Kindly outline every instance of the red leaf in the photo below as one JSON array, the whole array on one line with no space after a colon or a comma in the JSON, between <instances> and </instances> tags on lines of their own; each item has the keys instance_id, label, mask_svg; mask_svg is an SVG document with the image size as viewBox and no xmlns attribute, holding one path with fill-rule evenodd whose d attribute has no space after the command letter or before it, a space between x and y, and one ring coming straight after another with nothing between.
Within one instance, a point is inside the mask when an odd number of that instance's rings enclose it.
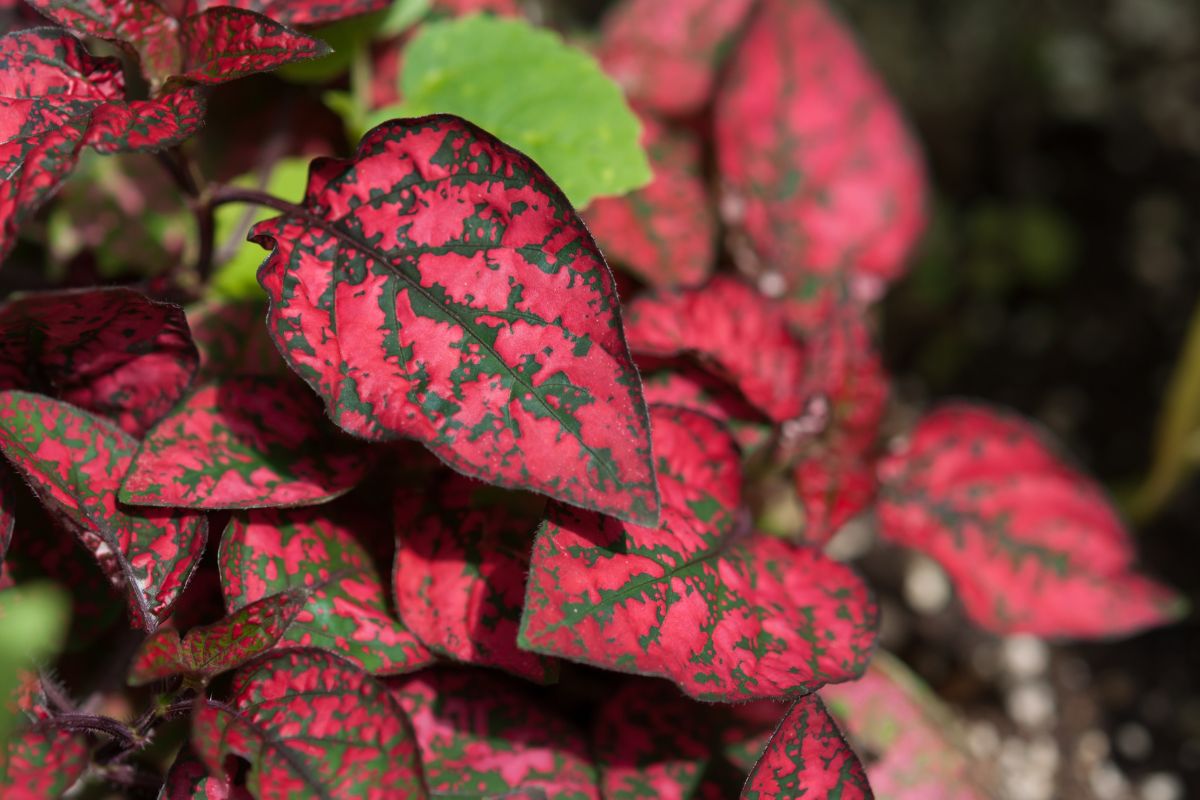
<instances>
[{"instance_id":1,"label":"red leaf","mask_svg":"<svg viewBox=\"0 0 1200 800\"><path fill-rule=\"evenodd\" d=\"M848 679L862 673L874 640L877 611L861 581L850 570L814 550L798 549L766 536L739 537L736 527L741 502L739 460L733 441L715 420L688 410L655 405L651 412L660 487L664 501L663 525L655 531L551 502L534 547L520 642L525 648L619 671L667 677L697 699L732 701L782 697L810 691L823 683Z\"/></svg>"},{"instance_id":2,"label":"red leaf","mask_svg":"<svg viewBox=\"0 0 1200 800\"><path fill-rule=\"evenodd\" d=\"M704 288L684 291L660 292L640 296L630 305L627 331L631 348L636 354L662 357L691 353L710 371L733 382L751 403L776 421L782 422L801 416L808 395L803 386L808 359L803 345L789 332L784 308L733 277L717 276Z\"/></svg>"},{"instance_id":3,"label":"red leaf","mask_svg":"<svg viewBox=\"0 0 1200 800\"><path fill-rule=\"evenodd\" d=\"M140 685L179 674L206 682L209 678L237 667L255 658L276 645L309 599L309 592L300 588L267 597L251 604L210 625L194 628L181 639L179 631L173 628L161 628L144 641L130 669L129 684Z\"/></svg>"},{"instance_id":4,"label":"red leaf","mask_svg":"<svg viewBox=\"0 0 1200 800\"><path fill-rule=\"evenodd\" d=\"M201 515L165 510L134 510L117 505L118 482L130 465L137 442L109 423L64 403L28 393L9 391L0 393L0 450L27 480L43 504L65 524L95 556L112 582L126 590L135 624L151 631L167 616L199 560L206 538L206 519Z\"/></svg>"},{"instance_id":5,"label":"red leaf","mask_svg":"<svg viewBox=\"0 0 1200 800\"><path fill-rule=\"evenodd\" d=\"M4 259L16 244L19 228L51 198L76 165L84 134L83 124L77 120L63 125L61 129L33 139L0 144L0 174L6 178L0 185L0 262Z\"/></svg>"},{"instance_id":6,"label":"red leaf","mask_svg":"<svg viewBox=\"0 0 1200 800\"><path fill-rule=\"evenodd\" d=\"M128 288L39 293L25 296L0 309L0 389L29 389L46 393L114 420L127 432L137 437L165 414L185 392L196 369L198 357L181 308L152 300Z\"/></svg>"},{"instance_id":7,"label":"red leaf","mask_svg":"<svg viewBox=\"0 0 1200 800\"><path fill-rule=\"evenodd\" d=\"M182 21L180 35L184 56L181 77L204 84L218 84L251 74L272 70L288 63L322 57L333 51L325 43L289 28L260 14L235 8L214 8L199 14L193 15Z\"/></svg>"},{"instance_id":8,"label":"red leaf","mask_svg":"<svg viewBox=\"0 0 1200 800\"><path fill-rule=\"evenodd\" d=\"M432 795L483 798L535 796L599 800L595 771L582 736L566 721L545 708L523 685L496 674L474 670L436 670L423 672L401 681L389 681L392 692L412 721L424 766L425 779Z\"/></svg>"},{"instance_id":9,"label":"red leaf","mask_svg":"<svg viewBox=\"0 0 1200 800\"><path fill-rule=\"evenodd\" d=\"M718 164L725 190L721 205L729 223L744 235L749 250L747 268L784 275L792 292L809 299L840 273L849 273L856 298L876 299L885 284L897 277L925 222L925 180L918 150L890 98L849 34L821 0L764 0L759 6L731 64L730 74L719 92L715 115Z\"/></svg>"},{"instance_id":10,"label":"red leaf","mask_svg":"<svg viewBox=\"0 0 1200 800\"><path fill-rule=\"evenodd\" d=\"M968 615L981 626L1000 633L1025 632L1054 637L1097 637L1125 635L1174 620L1181 612L1181 601L1173 592L1133 571L1134 550L1130 537L1098 485L1060 460L1033 425L1013 415L967 404L953 404L930 413L918 424L909 441L882 461L879 470L884 490L877 510L882 532L889 539L925 552L943 565L954 583Z\"/></svg>"},{"instance_id":11,"label":"red leaf","mask_svg":"<svg viewBox=\"0 0 1200 800\"><path fill-rule=\"evenodd\" d=\"M625 345L611 273L563 194L532 161L469 123L448 115L381 124L363 138L354 161L323 159L314 162L303 209L255 226L253 239L273 251L258 276L272 301L268 325L288 363L326 400L332 418L347 431L369 439L416 438L457 471L503 486L530 489L577 505L648 523L658 518L641 385Z\"/></svg>"},{"instance_id":12,"label":"red leaf","mask_svg":"<svg viewBox=\"0 0 1200 800\"><path fill-rule=\"evenodd\" d=\"M283 636L282 645L322 647L357 662L374 674L392 674L411 671L432 663L433 657L417 639L387 611L386 593L364 544L354 537L378 528L384 536L388 522L361 508L360 498L352 496L345 502L330 506L282 511L254 511L235 514L222 538L218 557L228 610L233 612L264 597L302 587L312 592L308 603Z\"/></svg>"},{"instance_id":13,"label":"red leaf","mask_svg":"<svg viewBox=\"0 0 1200 800\"><path fill-rule=\"evenodd\" d=\"M873 797L863 766L842 736L836 724L816 695L808 695L797 700L773 736L764 754L753 770L741 794L742 800L766 800L776 798L798 798L804 796L836 798L843 800L868 800Z\"/></svg>"},{"instance_id":14,"label":"red leaf","mask_svg":"<svg viewBox=\"0 0 1200 800\"><path fill-rule=\"evenodd\" d=\"M384 800L388 798L419 800L426 798L416 744L405 722L403 711L384 686L347 660L316 650L291 650L259 660L236 674L227 707L201 699L193 714L192 747L214 777L227 776L227 756L237 756L250 762L245 784L252 796L264 799L309 797Z\"/></svg>"},{"instance_id":15,"label":"red leaf","mask_svg":"<svg viewBox=\"0 0 1200 800\"><path fill-rule=\"evenodd\" d=\"M827 452L800 460L794 471L797 492L804 509L804 526L801 535L804 543L814 546L822 546L848 522L863 512L874 498L878 483L874 462L857 457Z\"/></svg>"},{"instance_id":16,"label":"red leaf","mask_svg":"<svg viewBox=\"0 0 1200 800\"><path fill-rule=\"evenodd\" d=\"M524 498L511 493L497 499L493 488L451 473L433 485L397 495L395 521L397 546L393 581L398 611L407 626L434 652L467 663L496 667L537 682L553 682L557 677L557 664L552 660L518 649L516 639L524 598L530 543L541 519L541 501L530 508L514 507Z\"/></svg>"},{"instance_id":17,"label":"red leaf","mask_svg":"<svg viewBox=\"0 0 1200 800\"><path fill-rule=\"evenodd\" d=\"M178 41L178 21L153 0L26 0L30 5L55 22L82 35L128 44L138 55L150 76L162 77L178 73L181 57Z\"/></svg>"},{"instance_id":18,"label":"red leaf","mask_svg":"<svg viewBox=\"0 0 1200 800\"><path fill-rule=\"evenodd\" d=\"M39 730L26 727L13 733L6 743L6 747L0 748L0 795L7 800L43 800L60 797L82 776L90 761L87 741L77 734L60 730Z\"/></svg>"},{"instance_id":19,"label":"red leaf","mask_svg":"<svg viewBox=\"0 0 1200 800\"><path fill-rule=\"evenodd\" d=\"M634 103L665 115L680 116L698 111L710 102L717 72L753 4L753 0L624 0L614 6L605 18L598 55L606 71L618 81Z\"/></svg>"},{"instance_id":20,"label":"red leaf","mask_svg":"<svg viewBox=\"0 0 1200 800\"><path fill-rule=\"evenodd\" d=\"M352 489L365 475L371 463L364 446L335 430L326 420L319 402L291 377L285 379L249 377L233 378L195 390L147 434L121 487L121 501L139 505L209 509L312 505L332 499Z\"/></svg>"},{"instance_id":21,"label":"red leaf","mask_svg":"<svg viewBox=\"0 0 1200 800\"><path fill-rule=\"evenodd\" d=\"M240 8L256 12L286 25L318 25L384 9L390 4L389 0L305 0L193 0L197 10L226 7Z\"/></svg>"},{"instance_id":22,"label":"red leaf","mask_svg":"<svg viewBox=\"0 0 1200 800\"><path fill-rule=\"evenodd\" d=\"M84 142L100 152L106 153L165 149L180 143L198 131L203 123L205 107L202 95L195 87L181 87L150 100L125 103L107 103L94 111Z\"/></svg>"},{"instance_id":23,"label":"red leaf","mask_svg":"<svg viewBox=\"0 0 1200 800\"><path fill-rule=\"evenodd\" d=\"M700 144L693 136L683 131L668 130L644 114L642 143L646 147L654 177L648 186L621 197L596 199L584 215L592 234L609 260L628 268L642 280L656 287L693 286L704 282L714 269L716 254L716 220L701 170Z\"/></svg>"},{"instance_id":24,"label":"red leaf","mask_svg":"<svg viewBox=\"0 0 1200 800\"><path fill-rule=\"evenodd\" d=\"M159 796L160 800L255 800L243 787L231 785L230 779L210 777L206 769L186 744L180 751L169 769Z\"/></svg>"}]
</instances>

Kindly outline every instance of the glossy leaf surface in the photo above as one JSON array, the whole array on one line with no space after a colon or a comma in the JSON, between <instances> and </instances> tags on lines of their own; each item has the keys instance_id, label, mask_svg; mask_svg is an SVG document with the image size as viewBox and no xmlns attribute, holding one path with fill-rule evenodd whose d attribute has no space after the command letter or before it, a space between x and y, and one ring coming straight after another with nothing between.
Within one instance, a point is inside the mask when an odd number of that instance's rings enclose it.
<instances>
[{"instance_id":1,"label":"glossy leaf surface","mask_svg":"<svg viewBox=\"0 0 1200 800\"><path fill-rule=\"evenodd\" d=\"M798 549L776 539L737 530L741 499L739 458L732 439L714 419L686 409L656 406L651 410L665 515L660 529L647 529L553 503L535 544L520 639L522 647L614 670L667 677L697 699L731 701L781 697L809 691L825 682L846 680L863 672L875 635L876 609L861 581L851 571L814 550Z\"/></svg>"},{"instance_id":2,"label":"glossy leaf surface","mask_svg":"<svg viewBox=\"0 0 1200 800\"><path fill-rule=\"evenodd\" d=\"M348 661L318 650L291 650L259 660L235 675L228 707L201 700L193 714L192 747L214 777L226 776L228 754L248 760L247 788L253 796L265 800L313 798L389 798L419 800L427 796L423 787L417 747L399 706L383 685Z\"/></svg>"},{"instance_id":3,"label":"glossy leaf surface","mask_svg":"<svg viewBox=\"0 0 1200 800\"><path fill-rule=\"evenodd\" d=\"M977 623L996 632L1026 632L1055 637L1095 637L1123 635L1173 620L1182 610L1176 594L1133 570L1134 550L1129 534L1097 484L1060 460L1035 426L1014 415L960 402L935 410L921 419L908 442L884 459L879 468L883 489L877 512L884 536L928 554L946 569L969 616Z\"/></svg>"},{"instance_id":4,"label":"glossy leaf surface","mask_svg":"<svg viewBox=\"0 0 1200 800\"><path fill-rule=\"evenodd\" d=\"M214 509L312 505L332 499L352 489L365 474L371 462L364 446L329 426L319 401L294 379L240 377L202 387L190 394L171 412L148 432L121 487L121 501L138 505Z\"/></svg>"},{"instance_id":5,"label":"glossy leaf surface","mask_svg":"<svg viewBox=\"0 0 1200 800\"><path fill-rule=\"evenodd\" d=\"M546 708L522 684L502 676L477 670L437 669L388 683L412 722L423 761L426 782L432 795L475 800L504 797L544 797L550 800L600 800L595 775L584 738L572 725Z\"/></svg>"},{"instance_id":6,"label":"glossy leaf surface","mask_svg":"<svg viewBox=\"0 0 1200 800\"><path fill-rule=\"evenodd\" d=\"M120 476L129 468L137 442L111 424L74 407L39 395L9 391L0 393L0 450L25 478L44 505L89 548L111 581L126 591L135 625L152 631L166 617L190 577L204 547L207 530L203 515L170 510L134 509L117 504L117 490Z\"/></svg>"},{"instance_id":7,"label":"glossy leaf surface","mask_svg":"<svg viewBox=\"0 0 1200 800\"><path fill-rule=\"evenodd\" d=\"M253 511L235 514L222 538L218 557L227 607L231 613L269 596L300 588L310 592L309 600L283 636L282 646L320 647L351 659L373 673L390 674L412 671L433 662L432 654L388 611L385 590L361 536L390 536L386 521L370 510L355 509L359 499L352 496L345 502L329 506L300 509Z\"/></svg>"},{"instance_id":8,"label":"glossy leaf surface","mask_svg":"<svg viewBox=\"0 0 1200 800\"><path fill-rule=\"evenodd\" d=\"M348 432L370 439L416 438L456 470L504 486L525 488L628 519L653 522L657 516L648 431L638 377L626 350L612 277L590 237L564 196L533 162L474 126L451 116L385 123L364 138L353 161L317 160L313 169L303 210L256 225L254 239L273 251L258 276L271 299L268 327L289 364L324 398L335 421Z\"/></svg>"}]
</instances>

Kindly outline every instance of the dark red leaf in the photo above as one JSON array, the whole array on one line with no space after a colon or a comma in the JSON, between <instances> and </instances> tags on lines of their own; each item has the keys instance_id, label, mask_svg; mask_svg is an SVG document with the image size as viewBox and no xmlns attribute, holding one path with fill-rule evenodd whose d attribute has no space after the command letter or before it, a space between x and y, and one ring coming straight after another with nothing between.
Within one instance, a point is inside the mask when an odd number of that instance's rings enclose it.
<instances>
[{"instance_id":1,"label":"dark red leaf","mask_svg":"<svg viewBox=\"0 0 1200 800\"><path fill-rule=\"evenodd\" d=\"M165 414L186 391L199 361L182 309L175 305L156 302L131 289L116 288L41 293L23 296L0 309L0 389L30 389L45 393L112 419L133 436L139 436Z\"/></svg>"},{"instance_id":2,"label":"dark red leaf","mask_svg":"<svg viewBox=\"0 0 1200 800\"><path fill-rule=\"evenodd\" d=\"M717 73L755 0L623 0L612 7L605 18L598 55L606 71L618 81L634 103L663 114L674 116L686 115L698 111L710 102Z\"/></svg>"},{"instance_id":3,"label":"dark red leaf","mask_svg":"<svg viewBox=\"0 0 1200 800\"><path fill-rule=\"evenodd\" d=\"M635 354L653 356L693 355L710 371L733 382L753 405L780 423L801 416L808 396L803 383L808 366L805 348L790 332L783 307L736 279L719 275L703 288L683 291L663 291L640 296L630 305L627 329L630 345Z\"/></svg>"},{"instance_id":4,"label":"dark red leaf","mask_svg":"<svg viewBox=\"0 0 1200 800\"><path fill-rule=\"evenodd\" d=\"M968 614L978 624L996 632L1024 632L1057 637L1097 637L1125 635L1174 620L1182 611L1180 599L1170 590L1132 570L1135 553L1129 534L1097 484L1062 461L1035 426L1014 415L960 402L924 416L908 440L880 463L883 492L877 509L882 533L889 539L925 552L947 569Z\"/></svg>"},{"instance_id":5,"label":"dark red leaf","mask_svg":"<svg viewBox=\"0 0 1200 800\"><path fill-rule=\"evenodd\" d=\"M462 662L497 667L534 681L550 682L557 678L557 664L551 659L518 649L516 639L524 599L531 541L541 519L541 500L528 509L517 505L525 496L508 493L496 498L497 489L451 473L435 484L397 494L395 511L396 553L393 581L398 612L408 628L435 652Z\"/></svg>"},{"instance_id":6,"label":"dark red leaf","mask_svg":"<svg viewBox=\"0 0 1200 800\"><path fill-rule=\"evenodd\" d=\"M742 800L774 800L778 798L839 798L843 800L868 800L873 797L863 766L842 736L836 724L816 694L797 699L771 739L764 754L753 770L741 794Z\"/></svg>"},{"instance_id":7,"label":"dark red leaf","mask_svg":"<svg viewBox=\"0 0 1200 800\"><path fill-rule=\"evenodd\" d=\"M255 800L243 787L233 786L230 779L209 776L206 768L191 751L190 747L185 745L180 751L169 769L158 800Z\"/></svg>"},{"instance_id":8,"label":"dark red leaf","mask_svg":"<svg viewBox=\"0 0 1200 800\"><path fill-rule=\"evenodd\" d=\"M860 457L825 452L802 459L794 469L796 489L804 510L804 524L801 536L805 543L814 546L823 545L848 522L863 512L874 498L878 484L874 462Z\"/></svg>"},{"instance_id":9,"label":"dark red leaf","mask_svg":"<svg viewBox=\"0 0 1200 800\"><path fill-rule=\"evenodd\" d=\"M136 441L110 423L67 404L34 394L11 391L0 392L0 450L23 475L45 506L74 533L93 554L111 580L126 591L135 624L152 631L166 617L194 570L206 541L206 519L201 515L168 510L128 509L117 504L117 487L136 450Z\"/></svg>"},{"instance_id":10,"label":"dark red leaf","mask_svg":"<svg viewBox=\"0 0 1200 800\"><path fill-rule=\"evenodd\" d=\"M575 800L599 800L596 775L584 739L572 725L549 710L520 683L496 674L474 670L428 670L406 679L388 681L393 693L412 721L424 766L425 779L431 794L467 798L531 797L568 798Z\"/></svg>"},{"instance_id":11,"label":"dark red leaf","mask_svg":"<svg viewBox=\"0 0 1200 800\"><path fill-rule=\"evenodd\" d=\"M76 165L84 134L84 123L75 120L64 124L60 130L31 139L0 144L0 173L5 179L0 185L0 262L4 259L15 245L20 227L51 198Z\"/></svg>"},{"instance_id":12,"label":"dark red leaf","mask_svg":"<svg viewBox=\"0 0 1200 800\"><path fill-rule=\"evenodd\" d=\"M132 466L121 486L120 500L137 505L213 509L312 505L330 500L350 490L364 477L371 463L366 447L328 425L320 403L298 381L290 378L242 377L206 385L188 395L174 410L147 432Z\"/></svg>"},{"instance_id":13,"label":"dark red leaf","mask_svg":"<svg viewBox=\"0 0 1200 800\"><path fill-rule=\"evenodd\" d=\"M812 300L836 275L849 274L855 297L875 300L885 284L898 276L925 223L925 180L919 152L897 110L850 35L821 0L764 0L758 7L732 61L730 73L718 94L715 116L717 157L725 193L721 205L729 223L746 239L746 246L738 249L751 272L783 276L792 295Z\"/></svg>"},{"instance_id":14,"label":"dark red leaf","mask_svg":"<svg viewBox=\"0 0 1200 800\"><path fill-rule=\"evenodd\" d=\"M302 0L193 0L196 10L228 7L245 9L256 12L286 25L317 25L336 21L345 18L385 9L391 0Z\"/></svg>"},{"instance_id":15,"label":"dark red leaf","mask_svg":"<svg viewBox=\"0 0 1200 800\"><path fill-rule=\"evenodd\" d=\"M198 89L191 87L181 87L150 100L125 103L107 103L93 112L84 143L103 153L166 149L180 143L195 133L203 124L205 107L203 97Z\"/></svg>"},{"instance_id":16,"label":"dark red leaf","mask_svg":"<svg viewBox=\"0 0 1200 800\"><path fill-rule=\"evenodd\" d=\"M354 798L421 800L426 797L416 743L406 724L402 709L384 686L350 662L317 650L290 650L259 660L236 674L227 707L201 699L193 714L192 747L214 777L225 778L229 763L226 756L237 756L250 762L245 784L252 796L262 798Z\"/></svg>"},{"instance_id":17,"label":"dark red leaf","mask_svg":"<svg viewBox=\"0 0 1200 800\"><path fill-rule=\"evenodd\" d=\"M87 742L82 736L67 731L48 729L42 730L25 727L13 733L4 747L0 746L0 795L7 800L43 800L60 797L82 776L90 761Z\"/></svg>"},{"instance_id":18,"label":"dark red leaf","mask_svg":"<svg viewBox=\"0 0 1200 800\"><path fill-rule=\"evenodd\" d=\"M849 569L810 549L799 549L765 535L742 536L737 529L741 500L739 458L733 441L715 420L687 409L656 406L651 411L660 490L664 499L663 524L655 531L551 502L534 547L520 642L528 649L616 670L667 677L695 698L731 701L782 697L810 691L823 683L849 679L863 672L874 640L877 611L864 585Z\"/></svg>"},{"instance_id":19,"label":"dark red leaf","mask_svg":"<svg viewBox=\"0 0 1200 800\"><path fill-rule=\"evenodd\" d=\"M82 35L128 44L138 55L149 76L160 77L178 73L181 56L178 41L178 21L153 0L25 0L32 6L57 23Z\"/></svg>"},{"instance_id":20,"label":"dark red leaf","mask_svg":"<svg viewBox=\"0 0 1200 800\"><path fill-rule=\"evenodd\" d=\"M322 57L330 53L330 48L319 40L293 30L261 14L234 8L214 8L184 19L181 24L180 34L183 50L182 77L204 84L217 84L255 73L272 70L287 63Z\"/></svg>"},{"instance_id":21,"label":"dark red leaf","mask_svg":"<svg viewBox=\"0 0 1200 800\"><path fill-rule=\"evenodd\" d=\"M534 490L577 505L647 523L658 518L641 385L625 345L611 273L564 195L532 161L469 123L449 115L386 123L366 134L353 161L322 159L313 163L304 209L257 225L252 238L273 252L258 274L272 302L268 323L282 354L326 401L332 418L347 431L369 439L416 438L459 472L504 486Z\"/></svg>"},{"instance_id":22,"label":"dark red leaf","mask_svg":"<svg viewBox=\"0 0 1200 800\"><path fill-rule=\"evenodd\" d=\"M267 311L265 303L208 301L187 307L187 319L199 353L200 363L196 378L197 383L205 383L220 379L239 376L287 376L292 375L271 340L264 322Z\"/></svg>"},{"instance_id":23,"label":"dark red leaf","mask_svg":"<svg viewBox=\"0 0 1200 800\"><path fill-rule=\"evenodd\" d=\"M362 542L355 537L379 528L382 535L390 535L387 519L380 520L368 509L362 509L354 496L342 503L314 508L256 511L235 514L222 538L218 556L228 611L233 612L263 598L299 587L312 592L306 605L284 635L281 645L323 648L352 659L374 674L392 674L411 671L432 663L433 657L422 644L388 612L385 589Z\"/></svg>"}]
</instances>

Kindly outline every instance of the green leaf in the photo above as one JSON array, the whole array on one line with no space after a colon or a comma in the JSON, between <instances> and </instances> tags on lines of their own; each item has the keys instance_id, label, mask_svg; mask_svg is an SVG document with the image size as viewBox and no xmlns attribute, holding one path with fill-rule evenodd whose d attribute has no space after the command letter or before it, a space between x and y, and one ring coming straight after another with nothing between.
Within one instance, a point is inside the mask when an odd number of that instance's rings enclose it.
<instances>
[{"instance_id":1,"label":"green leaf","mask_svg":"<svg viewBox=\"0 0 1200 800\"><path fill-rule=\"evenodd\" d=\"M384 108L366 117L368 128L392 118L445 112L464 117L530 156L551 176L577 208L584 208L594 197L619 195L648 184L653 174L640 143L640 123L628 106L618 85L605 75L591 56L565 44L555 33L535 28L523 21L479 15L427 24L407 47L401 83L402 105Z\"/></svg>"},{"instance_id":2,"label":"green leaf","mask_svg":"<svg viewBox=\"0 0 1200 800\"><path fill-rule=\"evenodd\" d=\"M19 684L21 671L28 668L36 661L51 655L60 648L65 633L68 614L68 600L61 590L51 584L31 584L0 592L0 701L0 754L12 729L15 708L8 701Z\"/></svg>"}]
</instances>

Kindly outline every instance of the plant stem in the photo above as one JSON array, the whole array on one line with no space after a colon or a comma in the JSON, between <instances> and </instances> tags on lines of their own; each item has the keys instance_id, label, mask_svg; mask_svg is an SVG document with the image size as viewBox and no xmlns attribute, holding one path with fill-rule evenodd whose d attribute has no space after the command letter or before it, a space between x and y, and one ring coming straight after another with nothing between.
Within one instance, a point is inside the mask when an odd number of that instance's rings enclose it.
<instances>
[{"instance_id":1,"label":"plant stem","mask_svg":"<svg viewBox=\"0 0 1200 800\"><path fill-rule=\"evenodd\" d=\"M197 198L201 193L191 167L186 158L178 148L172 148L171 150L163 151L156 154L157 161L163 166L182 193L191 198Z\"/></svg>"},{"instance_id":2,"label":"plant stem","mask_svg":"<svg viewBox=\"0 0 1200 800\"><path fill-rule=\"evenodd\" d=\"M128 746L135 746L138 740L134 732L123 724L109 718L97 715L79 714L60 714L36 724L38 728L55 728L72 731L83 731L103 734L120 741Z\"/></svg>"},{"instance_id":3,"label":"plant stem","mask_svg":"<svg viewBox=\"0 0 1200 800\"><path fill-rule=\"evenodd\" d=\"M228 203L243 202L268 207L286 214L304 217L312 217L306 209L262 191L231 186L223 186L216 189L210 196L210 204L214 207Z\"/></svg>"}]
</instances>

